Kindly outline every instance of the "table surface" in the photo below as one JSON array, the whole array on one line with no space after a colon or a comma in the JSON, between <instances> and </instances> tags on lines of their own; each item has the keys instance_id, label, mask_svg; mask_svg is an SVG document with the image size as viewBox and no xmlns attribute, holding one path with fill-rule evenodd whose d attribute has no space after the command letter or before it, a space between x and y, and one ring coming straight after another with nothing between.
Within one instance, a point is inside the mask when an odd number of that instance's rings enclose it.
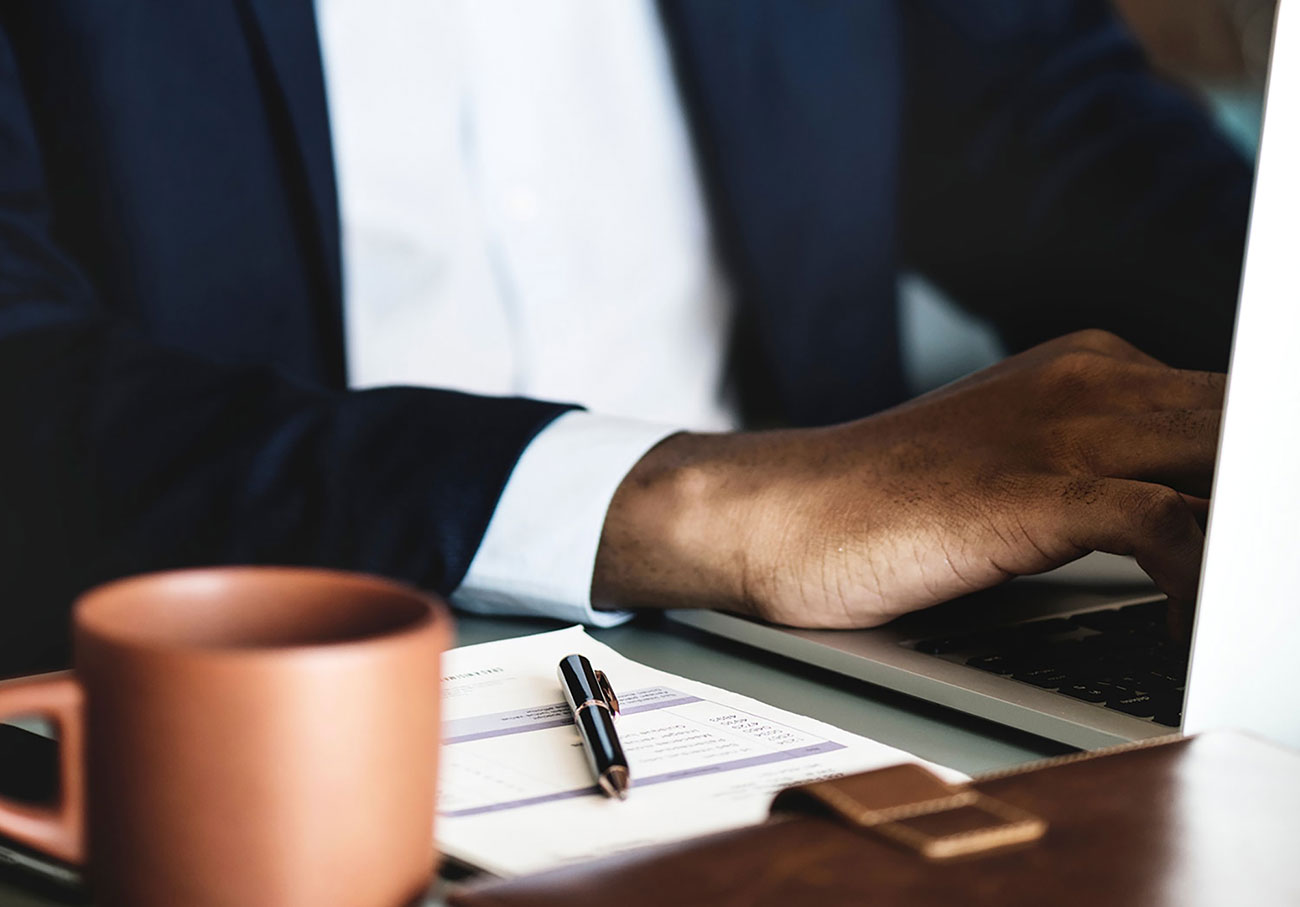
<instances>
[{"instance_id":1,"label":"table surface","mask_svg":"<svg viewBox=\"0 0 1300 907\"><path fill-rule=\"evenodd\" d=\"M619 627L589 630L591 635L631 658L655 667L744 694L794 712L802 713L971 774L1012 765L1066 751L1064 746L852 679L678 625L658 615L646 615ZM457 615L457 644L470 644L559 628L564 624L540 620L499 619ZM48 907L69 902L8 881L0 881L0 904L4 907ZM434 894L428 904L440 903Z\"/></svg>"}]
</instances>

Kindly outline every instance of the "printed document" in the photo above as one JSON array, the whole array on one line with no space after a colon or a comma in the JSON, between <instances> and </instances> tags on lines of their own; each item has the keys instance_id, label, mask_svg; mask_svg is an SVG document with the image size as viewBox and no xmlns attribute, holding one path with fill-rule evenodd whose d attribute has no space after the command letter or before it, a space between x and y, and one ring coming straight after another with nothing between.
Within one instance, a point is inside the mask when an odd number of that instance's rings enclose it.
<instances>
[{"instance_id":1,"label":"printed document","mask_svg":"<svg viewBox=\"0 0 1300 907\"><path fill-rule=\"evenodd\" d=\"M731 692L641 665L574 628L450 650L443 658L444 733L436 833L442 853L499 876L517 875L624 850L762 822L775 792L789 785L917 760L903 751ZM632 785L626 802L608 798L597 789L555 673L560 659L577 652L607 674L622 708L615 724L629 762ZM950 780L964 777L949 769L930 766Z\"/></svg>"}]
</instances>

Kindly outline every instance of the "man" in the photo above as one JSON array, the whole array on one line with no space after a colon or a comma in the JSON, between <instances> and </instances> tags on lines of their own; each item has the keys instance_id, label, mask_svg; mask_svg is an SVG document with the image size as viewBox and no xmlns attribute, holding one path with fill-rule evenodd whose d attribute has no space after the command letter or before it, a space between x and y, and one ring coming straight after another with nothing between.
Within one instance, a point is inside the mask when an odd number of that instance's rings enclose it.
<instances>
[{"instance_id":1,"label":"man","mask_svg":"<svg viewBox=\"0 0 1300 907\"><path fill-rule=\"evenodd\" d=\"M800 625L861 626L1098 549L1131 553L1176 600L1193 595L1248 196L1248 172L1188 101L1153 77L1101 2L426 4L321 0L10 2L0 11L0 412L6 425L1 498L8 670L30 670L65 658L66 609L70 596L94 581L138 570L226 562L310 563L385 572L478 608L609 619L600 609L665 605L716 605ZM946 390L874 416L902 399L893 285L905 265L927 274L996 324L1022 354ZM651 402L623 414L657 417L667 427L611 420L554 403L391 384L594 400L605 384L622 388L610 408L640 395ZM646 329L612 342L590 322L651 287L625 316ZM538 197L510 181L540 166L560 205L540 214ZM673 427L727 428L742 422L822 427L771 432L673 433ZM577 392L547 394L578 360ZM726 370L738 402L710 385ZM661 396L681 406L651 413Z\"/></svg>"}]
</instances>

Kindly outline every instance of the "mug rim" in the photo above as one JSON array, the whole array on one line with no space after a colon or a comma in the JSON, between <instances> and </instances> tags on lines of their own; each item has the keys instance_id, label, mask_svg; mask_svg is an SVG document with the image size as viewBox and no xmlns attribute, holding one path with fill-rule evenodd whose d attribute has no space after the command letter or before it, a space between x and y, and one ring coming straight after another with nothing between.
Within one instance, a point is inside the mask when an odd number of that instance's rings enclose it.
<instances>
[{"instance_id":1,"label":"mug rim","mask_svg":"<svg viewBox=\"0 0 1300 907\"><path fill-rule=\"evenodd\" d=\"M451 617L447 605L440 597L403 582L374 574L330 568L268 565L215 565L153 571L112 579L81 592L74 601L72 619L74 636L137 652L157 654L182 653L187 657L244 658L252 659L327 652L339 653L366 650L450 628ZM296 578L303 581L341 583L354 588L395 595L423 605L418 614L390 628L333 639L265 644L222 643L174 638L151 637L122 628L119 621L99 613L134 587L145 587L167 579L200 578L207 574L224 580L273 576L285 580Z\"/></svg>"}]
</instances>

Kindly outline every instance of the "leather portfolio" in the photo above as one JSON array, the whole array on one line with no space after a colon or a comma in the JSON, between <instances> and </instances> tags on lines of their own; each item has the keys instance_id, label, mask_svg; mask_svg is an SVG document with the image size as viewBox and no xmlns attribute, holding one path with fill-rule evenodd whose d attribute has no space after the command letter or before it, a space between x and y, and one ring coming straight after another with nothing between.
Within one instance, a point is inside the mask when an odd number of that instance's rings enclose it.
<instances>
[{"instance_id":1,"label":"leather portfolio","mask_svg":"<svg viewBox=\"0 0 1300 907\"><path fill-rule=\"evenodd\" d=\"M473 883L451 894L450 903L462 907L701 904L718 905L855 904L1139 905L1143 907L1300 903L1300 754L1244 735L1217 733L1190 738L1170 738L1052 759L952 786L918 765L903 765L787 789L775 798L770 819L763 824L508 880ZM579 833L600 835L597 827Z\"/></svg>"}]
</instances>

